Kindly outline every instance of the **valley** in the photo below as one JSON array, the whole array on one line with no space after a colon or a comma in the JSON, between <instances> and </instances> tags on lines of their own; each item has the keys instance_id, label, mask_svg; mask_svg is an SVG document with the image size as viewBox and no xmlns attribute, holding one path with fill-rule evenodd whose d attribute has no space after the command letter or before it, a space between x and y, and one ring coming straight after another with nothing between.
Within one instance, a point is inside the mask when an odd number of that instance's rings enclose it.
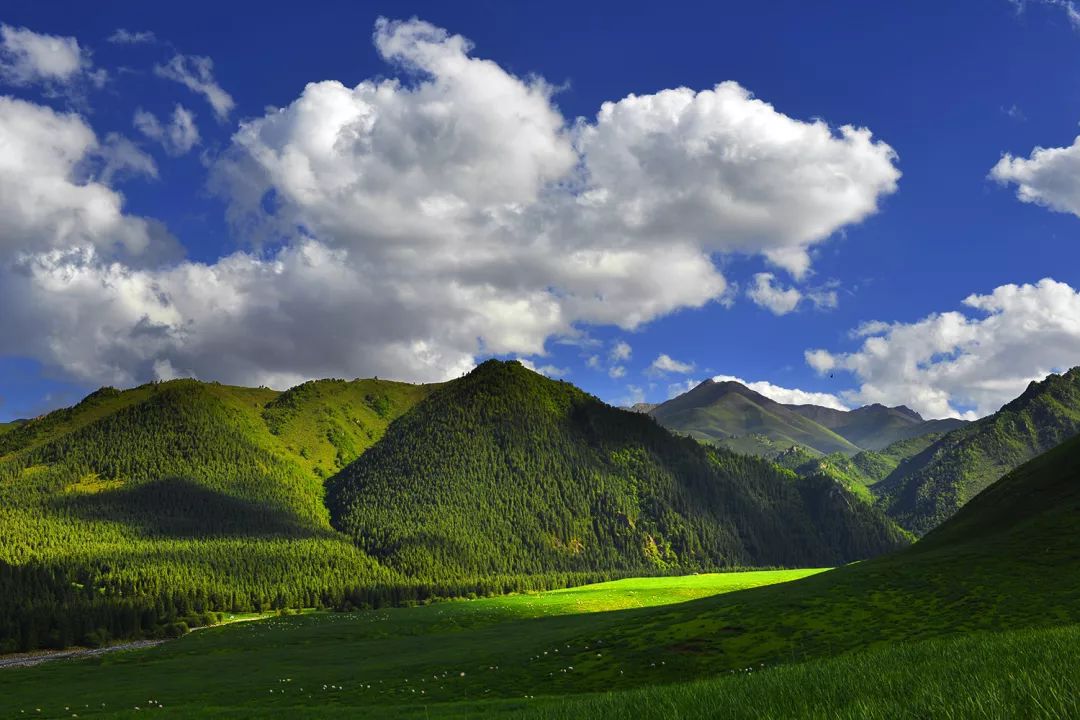
<instances>
[{"instance_id":1,"label":"valley","mask_svg":"<svg viewBox=\"0 0 1080 720\"><path fill-rule=\"evenodd\" d=\"M613 409L566 383L547 379L513 362L489 361L457 381L430 387L368 381L310 383L285 393L182 381L93 394L79 405L23 424L0 437L4 533L0 615L8 652L176 638L160 646L3 671L0 693L12 711L42 708L43 717L61 717L47 687L64 687L66 708L83 707L82 716L125 716L131 707L167 707L174 716L269 716L360 709L381 716L490 714L560 717L577 712L618 714L630 702L660 709L677 696L690 713L709 688L730 686L750 699L770 686L776 708L795 701L783 678L825 687L861 653L872 668L908 653L922 660L962 652L969 663L1007 647L1054 646L1080 626L1080 551L1072 531L1080 506L1080 437L1070 440L1010 472L915 542L879 508L879 488L913 462L928 463L980 427L995 427L1049 396L1070 402L1075 373L1051 378L986 422L902 439L882 449L823 455L794 447L770 459L742 455L666 431L647 414ZM867 716L886 716L900 697L859 679L835 686L864 699ZM234 613L270 613L268 620L213 627ZM1062 668L1052 692L1076 686L1074 674ZM1051 692L1041 674L1027 679L1040 692ZM750 570L761 566L834 569ZM953 672L941 671L940 683L956 682ZM943 707L927 695L923 708ZM671 683L702 682L676 691Z\"/></svg>"}]
</instances>

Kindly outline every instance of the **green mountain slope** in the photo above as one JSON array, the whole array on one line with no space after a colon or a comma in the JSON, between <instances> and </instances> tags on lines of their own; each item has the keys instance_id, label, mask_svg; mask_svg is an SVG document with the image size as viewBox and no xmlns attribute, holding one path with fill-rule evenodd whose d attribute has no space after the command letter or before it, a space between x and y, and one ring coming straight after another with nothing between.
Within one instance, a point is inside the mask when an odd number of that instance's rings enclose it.
<instances>
[{"instance_id":1,"label":"green mountain slope","mask_svg":"<svg viewBox=\"0 0 1080 720\"><path fill-rule=\"evenodd\" d=\"M968 422L958 419L924 420L918 413L904 406L887 407L877 403L847 411L812 405L786 405L789 409L835 432L859 447L868 450L881 450L894 443L930 433L941 433L964 426Z\"/></svg>"},{"instance_id":2,"label":"green mountain slope","mask_svg":"<svg viewBox=\"0 0 1080 720\"><path fill-rule=\"evenodd\" d=\"M980 632L1068 626L1080 620L1080 440L1076 438L1014 471L977 497L939 528L901 552L849 565L793 582L659 608L626 613L610 627L559 641L580 651L536 664L537 677L559 666L574 666L574 673L559 677L558 691L631 688L659 682L681 680L836 655L843 652ZM603 658L586 649L603 644Z\"/></svg>"},{"instance_id":3,"label":"green mountain slope","mask_svg":"<svg viewBox=\"0 0 1080 720\"><path fill-rule=\"evenodd\" d=\"M328 477L336 473L381 438L388 424L429 394L439 385L419 385L375 379L359 379L354 381L334 380L310 381L287 390L265 404L262 417L269 431L280 439L286 450L304 467L320 477Z\"/></svg>"},{"instance_id":4,"label":"green mountain slope","mask_svg":"<svg viewBox=\"0 0 1080 720\"><path fill-rule=\"evenodd\" d=\"M1023 394L994 414L943 436L927 448L900 465L874 487L881 506L904 527L919 534L926 533L949 517L980 491L1017 466L1080 432L1080 368L1075 368L1064 374L1048 376L1044 381L1031 384Z\"/></svg>"},{"instance_id":5,"label":"green mountain slope","mask_svg":"<svg viewBox=\"0 0 1080 720\"><path fill-rule=\"evenodd\" d=\"M392 419L429 390L378 381L308 383L285 393L183 380L148 385L122 392L104 387L73 408L54 412L0 435L0 649L58 646L156 632L182 618L197 624L201 612L317 604L340 604L355 588L398 580L330 527L321 475L337 470L375 441Z\"/></svg>"},{"instance_id":6,"label":"green mountain slope","mask_svg":"<svg viewBox=\"0 0 1080 720\"><path fill-rule=\"evenodd\" d=\"M0 423L0 435L2 435L15 429L16 429L27 422L26 420L16 420L8 422Z\"/></svg>"},{"instance_id":7,"label":"green mountain slope","mask_svg":"<svg viewBox=\"0 0 1080 720\"><path fill-rule=\"evenodd\" d=\"M394 423L380 442L328 483L328 500L335 526L354 537L365 551L405 573L425 570L444 576L624 569L637 571L747 565L824 565L872 555L903 545L904 539L878 513L826 478L801 480L763 460L733 455L668 433L647 416L612 408L566 383L549 380L513 362L488 361L462 379L447 384Z\"/></svg>"},{"instance_id":8,"label":"green mountain slope","mask_svg":"<svg viewBox=\"0 0 1080 720\"><path fill-rule=\"evenodd\" d=\"M716 382L710 379L705 381L690 391L657 406L649 413L661 424L672 431L720 444L726 444L749 436L762 435L770 444L785 449L796 443L824 454L834 452L857 453L859 448L838 434L778 403L736 382ZM753 449L740 446L736 450ZM756 446L766 446L759 441Z\"/></svg>"},{"instance_id":9,"label":"green mountain slope","mask_svg":"<svg viewBox=\"0 0 1080 720\"><path fill-rule=\"evenodd\" d=\"M817 456L801 447L792 447L775 457L773 461L792 470L801 476L820 474L828 475L872 503L875 499L870 489L906 462L942 437L942 433L931 433L898 441L879 451L864 450L851 457L842 453L833 453L826 456Z\"/></svg>"},{"instance_id":10,"label":"green mountain slope","mask_svg":"<svg viewBox=\"0 0 1080 720\"><path fill-rule=\"evenodd\" d=\"M1078 709L1080 626L1080 477L1078 440L1024 467L967 505L955 518L908 550L781 584L655 607L652 581L607 584L550 594L383 610L355 615L315 614L197 634L161 648L95 661L0 672L0 713L61 716L61 707L89 707L127 717L148 697L161 698L172 716L269 717L603 717L1026 718L1072 718Z\"/></svg>"}]
</instances>

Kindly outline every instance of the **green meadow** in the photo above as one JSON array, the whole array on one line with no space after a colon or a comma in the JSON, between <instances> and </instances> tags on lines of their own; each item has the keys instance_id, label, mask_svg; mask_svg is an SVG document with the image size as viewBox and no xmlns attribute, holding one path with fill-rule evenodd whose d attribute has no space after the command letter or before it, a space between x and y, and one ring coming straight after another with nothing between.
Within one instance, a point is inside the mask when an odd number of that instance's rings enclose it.
<instances>
[{"instance_id":1,"label":"green meadow","mask_svg":"<svg viewBox=\"0 0 1080 720\"><path fill-rule=\"evenodd\" d=\"M511 717L699 717L718 710L731 717L1070 717L1080 685L1080 625L1068 624L1034 630L984 631L914 642L880 643L837 657L830 641L807 644L798 658L772 652L768 663L736 642L741 632L726 619L733 612L758 625L760 647L777 646L791 625L816 622L813 613L770 622L764 615L786 599L802 605L828 580L859 565L835 571L790 570L629 579L543 593L440 602L422 606L341 613L322 612L282 616L206 629L154 648L0 671L0 717L141 717L149 710L166 717L475 717L496 714ZM694 639L708 635L736 641L726 653ZM834 623L866 627L867 618L836 616ZM772 643L760 641L765 631L773 633Z\"/></svg>"}]
</instances>

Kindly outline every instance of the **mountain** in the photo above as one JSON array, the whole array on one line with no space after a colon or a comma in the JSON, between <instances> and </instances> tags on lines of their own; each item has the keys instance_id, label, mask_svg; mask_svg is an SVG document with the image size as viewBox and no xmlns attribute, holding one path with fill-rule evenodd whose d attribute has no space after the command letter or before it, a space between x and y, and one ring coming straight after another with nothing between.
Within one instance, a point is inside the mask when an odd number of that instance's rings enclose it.
<instances>
[{"instance_id":1,"label":"mountain","mask_svg":"<svg viewBox=\"0 0 1080 720\"><path fill-rule=\"evenodd\" d=\"M820 474L828 475L865 499L874 500L870 490L878 483L911 458L924 450L942 437L944 433L930 433L898 441L879 451L865 450L851 456L836 452L826 456L817 456L803 448L794 446L773 458L773 462L792 470L801 476Z\"/></svg>"},{"instance_id":2,"label":"mountain","mask_svg":"<svg viewBox=\"0 0 1080 720\"><path fill-rule=\"evenodd\" d=\"M610 692L657 680L680 682L696 677L714 677L766 667L761 679L797 669L776 666L884 646L898 648L896 662L906 662L905 644L949 636L994 637L1003 631L1074 626L1080 619L1080 440L1075 438L1006 475L976 497L941 526L902 551L820 573L796 581L623 614L617 626L592 629L564 642L579 651L560 655L556 662L575 667L575 678L591 677L611 662L623 672L603 678ZM972 705L959 716L986 716L983 708ZM702 708L715 699L715 692L698 692ZM588 649L601 640L605 646L603 659ZM822 706L821 717L835 715L835 703ZM864 717L867 707L859 706L844 717ZM795 696L786 709L802 708Z\"/></svg>"},{"instance_id":3,"label":"mountain","mask_svg":"<svg viewBox=\"0 0 1080 720\"><path fill-rule=\"evenodd\" d=\"M820 424L734 381L717 382L709 379L687 392L657 406L650 413L659 423L669 429L695 438L729 446L734 450L759 454L774 454L795 444L807 447L824 454L835 452L854 454L861 449L843 437Z\"/></svg>"},{"instance_id":4,"label":"mountain","mask_svg":"<svg viewBox=\"0 0 1080 720\"><path fill-rule=\"evenodd\" d=\"M1080 432L1080 366L1061 375L1053 374L1042 381L1031 383L1024 393L994 414L944 435L928 447L899 465L874 487L879 505L904 527L918 534L924 534L951 516L970 499L1003 475L1030 459Z\"/></svg>"},{"instance_id":5,"label":"mountain","mask_svg":"<svg viewBox=\"0 0 1080 720\"><path fill-rule=\"evenodd\" d=\"M397 570L412 574L422 569L439 577L560 571L694 569L722 566L836 564L901 547L906 540L876 511L824 476L801 479L761 459L739 456L670 434L648 416L611 407L569 384L544 378L515 362L490 361L432 393L389 427L382 440L328 482L328 500L334 526L351 536L366 553Z\"/></svg>"},{"instance_id":6,"label":"mountain","mask_svg":"<svg viewBox=\"0 0 1080 720\"><path fill-rule=\"evenodd\" d=\"M647 414L656 408L659 404L655 403L639 402L625 409L636 412Z\"/></svg>"},{"instance_id":7,"label":"mountain","mask_svg":"<svg viewBox=\"0 0 1080 720\"><path fill-rule=\"evenodd\" d=\"M110 636L154 635L179 622L202 624L205 611L248 610L296 605L341 604L356 586L401 581L332 529L323 500L323 475L333 474L381 436L387 425L432 389L374 380L310 382L286 392L179 380L122 391L103 387L74 407L51 413L0 435L0 650L103 642Z\"/></svg>"},{"instance_id":8,"label":"mountain","mask_svg":"<svg viewBox=\"0 0 1080 720\"><path fill-rule=\"evenodd\" d=\"M18 428L19 427L28 421L22 419L18 419L8 422L0 423L0 435Z\"/></svg>"},{"instance_id":9,"label":"mountain","mask_svg":"<svg viewBox=\"0 0 1080 720\"><path fill-rule=\"evenodd\" d=\"M957 419L925 420L916 412L904 406L887 407L878 403L847 411L812 405L786 405L789 409L833 431L864 450L880 450L899 441L909 439L930 433L942 433L965 425L966 421Z\"/></svg>"}]
</instances>

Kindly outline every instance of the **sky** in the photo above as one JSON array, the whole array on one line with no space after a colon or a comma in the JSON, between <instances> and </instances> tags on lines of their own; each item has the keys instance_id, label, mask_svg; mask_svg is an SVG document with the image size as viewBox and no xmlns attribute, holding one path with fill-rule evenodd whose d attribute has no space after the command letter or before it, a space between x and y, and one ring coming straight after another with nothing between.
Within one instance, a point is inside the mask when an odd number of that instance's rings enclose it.
<instances>
[{"instance_id":1,"label":"sky","mask_svg":"<svg viewBox=\"0 0 1080 720\"><path fill-rule=\"evenodd\" d=\"M850 407L876 402L908 405L928 417L988 415L1044 375L1080 364L1080 6L1066 0L876 3L540 3L310 2L290 7L250 3L8 2L0 10L0 422L72 404L93 389L185 377L283 389L312 378L377 376L424 383L455 378L488 357L513 358L616 404L662 401L708 377L736 378L776 400Z\"/></svg>"}]
</instances>

